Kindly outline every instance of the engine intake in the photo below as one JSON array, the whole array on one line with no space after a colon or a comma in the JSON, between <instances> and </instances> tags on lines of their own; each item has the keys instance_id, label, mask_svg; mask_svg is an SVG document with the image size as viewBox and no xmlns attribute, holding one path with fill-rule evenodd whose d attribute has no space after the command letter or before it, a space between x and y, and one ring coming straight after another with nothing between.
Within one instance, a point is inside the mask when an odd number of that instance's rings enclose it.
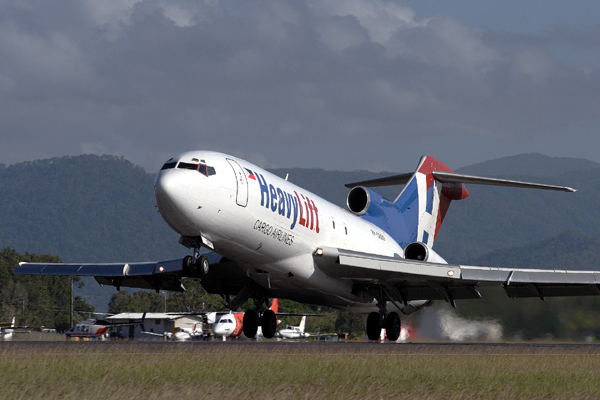
<instances>
[{"instance_id":1,"label":"engine intake","mask_svg":"<svg viewBox=\"0 0 600 400\"><path fill-rule=\"evenodd\" d=\"M357 215L361 215L366 213L369 208L371 201L370 195L368 190L360 185L356 187L352 188L348 194L347 203L348 209L352 212Z\"/></svg>"},{"instance_id":2,"label":"engine intake","mask_svg":"<svg viewBox=\"0 0 600 400\"><path fill-rule=\"evenodd\" d=\"M405 258L411 260L431 262L432 263L447 264L447 262L439 255L425 244L421 242L414 242L407 245L404 250L404 254Z\"/></svg>"}]
</instances>

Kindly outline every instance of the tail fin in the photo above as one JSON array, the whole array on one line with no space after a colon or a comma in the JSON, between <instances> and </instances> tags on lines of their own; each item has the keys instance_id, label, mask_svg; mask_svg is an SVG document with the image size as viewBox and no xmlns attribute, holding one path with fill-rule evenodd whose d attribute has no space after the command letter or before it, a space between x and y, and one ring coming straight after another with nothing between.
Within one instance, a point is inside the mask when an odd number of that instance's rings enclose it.
<instances>
[{"instance_id":1,"label":"tail fin","mask_svg":"<svg viewBox=\"0 0 600 400\"><path fill-rule=\"evenodd\" d=\"M306 316L303 316L300 323L299 328L302 333L304 333L305 329L306 320Z\"/></svg>"},{"instance_id":2,"label":"tail fin","mask_svg":"<svg viewBox=\"0 0 600 400\"><path fill-rule=\"evenodd\" d=\"M464 184L472 184L513 187L571 192L577 191L569 187L467 175L456 174L448 167L433 157L423 155L415 172L411 174L405 174L346 184L346 187L352 188L348 196L348 207L350 211L373 223L386 231L404 248L409 244L416 241L424 243L430 248L434 243L451 201L463 199L469 196ZM395 185L406 185L393 203L366 188Z\"/></svg>"},{"instance_id":3,"label":"tail fin","mask_svg":"<svg viewBox=\"0 0 600 400\"><path fill-rule=\"evenodd\" d=\"M469 195L463 183L443 183L435 178L433 171L453 172L449 167L432 157L423 155L416 170L394 202L400 209L405 222L405 226L412 227L412 231L408 233L407 243L402 244L403 246L414 241L420 241L431 247L434 242L452 200L464 199Z\"/></svg>"},{"instance_id":4,"label":"tail fin","mask_svg":"<svg viewBox=\"0 0 600 400\"><path fill-rule=\"evenodd\" d=\"M274 298L272 303L270 309L271 310L276 314L278 313L278 309L279 303L277 298Z\"/></svg>"}]
</instances>

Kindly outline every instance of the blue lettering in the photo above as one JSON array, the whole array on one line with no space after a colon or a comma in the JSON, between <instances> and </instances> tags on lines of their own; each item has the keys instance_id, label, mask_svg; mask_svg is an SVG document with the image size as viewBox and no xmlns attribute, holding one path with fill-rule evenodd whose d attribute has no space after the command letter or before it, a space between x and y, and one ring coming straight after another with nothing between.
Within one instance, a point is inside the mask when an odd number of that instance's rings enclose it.
<instances>
[{"instance_id":1,"label":"blue lettering","mask_svg":"<svg viewBox=\"0 0 600 400\"><path fill-rule=\"evenodd\" d=\"M287 213L287 217L289 220L291 213L291 199L290 201L291 195L285 192L284 195L286 205Z\"/></svg>"},{"instance_id":2,"label":"blue lettering","mask_svg":"<svg viewBox=\"0 0 600 400\"><path fill-rule=\"evenodd\" d=\"M277 201L277 194L275 189L273 185L272 184L268 184L271 197L271 209L274 213L276 211L278 206Z\"/></svg>"},{"instance_id":3,"label":"blue lettering","mask_svg":"<svg viewBox=\"0 0 600 400\"><path fill-rule=\"evenodd\" d=\"M293 209L294 213L293 214L293 221L291 225L290 229L294 229L294 227L295 227L298 215L298 202L295 196L289 195L290 201L292 206L291 209Z\"/></svg>"},{"instance_id":4,"label":"blue lettering","mask_svg":"<svg viewBox=\"0 0 600 400\"><path fill-rule=\"evenodd\" d=\"M279 203L278 214L284 216L285 214L285 206L284 195L283 191L279 188L277 188L277 194Z\"/></svg>"},{"instance_id":5,"label":"blue lettering","mask_svg":"<svg viewBox=\"0 0 600 400\"><path fill-rule=\"evenodd\" d=\"M260 186L261 192L261 206L266 206L264 207L269 208L269 193L268 186L264 177L256 172L256 176Z\"/></svg>"}]
</instances>

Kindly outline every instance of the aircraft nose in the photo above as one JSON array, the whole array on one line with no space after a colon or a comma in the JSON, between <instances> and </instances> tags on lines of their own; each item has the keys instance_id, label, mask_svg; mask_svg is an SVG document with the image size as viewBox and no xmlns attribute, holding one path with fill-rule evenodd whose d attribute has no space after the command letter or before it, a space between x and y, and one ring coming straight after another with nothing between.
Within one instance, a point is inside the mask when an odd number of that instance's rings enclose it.
<instances>
[{"instance_id":1,"label":"aircraft nose","mask_svg":"<svg viewBox=\"0 0 600 400\"><path fill-rule=\"evenodd\" d=\"M214 324L213 327L213 334L216 336L222 336L226 333L222 326L222 324Z\"/></svg>"},{"instance_id":2,"label":"aircraft nose","mask_svg":"<svg viewBox=\"0 0 600 400\"><path fill-rule=\"evenodd\" d=\"M189 188L189 177L182 171L174 169L160 171L155 181L155 197L159 212L165 221L177 232L183 235L193 235L193 227L190 226L188 215L188 205L186 200Z\"/></svg>"},{"instance_id":3,"label":"aircraft nose","mask_svg":"<svg viewBox=\"0 0 600 400\"><path fill-rule=\"evenodd\" d=\"M174 169L170 169L159 172L155 181L155 196L158 202L160 202L159 207L162 205L167 208L175 206L182 200L184 200L188 191L189 185L188 177L182 171Z\"/></svg>"}]
</instances>

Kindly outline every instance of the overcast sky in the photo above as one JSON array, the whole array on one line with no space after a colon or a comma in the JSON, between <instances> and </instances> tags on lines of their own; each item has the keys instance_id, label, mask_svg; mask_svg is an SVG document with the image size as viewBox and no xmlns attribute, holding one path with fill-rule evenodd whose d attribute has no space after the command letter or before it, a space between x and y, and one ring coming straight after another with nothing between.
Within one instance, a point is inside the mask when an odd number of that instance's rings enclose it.
<instances>
[{"instance_id":1,"label":"overcast sky","mask_svg":"<svg viewBox=\"0 0 600 400\"><path fill-rule=\"evenodd\" d=\"M405 172L413 169L422 154L432 155L454 168L509 155L537 152L553 156L578 157L600 162L600 1L506 0L501 2L420 0L398 1L372 0L238 0L112 0L16 1L0 0L0 163L9 164L43 158L89 153L121 155L154 173L169 157L191 149L210 149L237 155L265 167L317 167L346 170L363 169Z\"/></svg>"}]
</instances>

